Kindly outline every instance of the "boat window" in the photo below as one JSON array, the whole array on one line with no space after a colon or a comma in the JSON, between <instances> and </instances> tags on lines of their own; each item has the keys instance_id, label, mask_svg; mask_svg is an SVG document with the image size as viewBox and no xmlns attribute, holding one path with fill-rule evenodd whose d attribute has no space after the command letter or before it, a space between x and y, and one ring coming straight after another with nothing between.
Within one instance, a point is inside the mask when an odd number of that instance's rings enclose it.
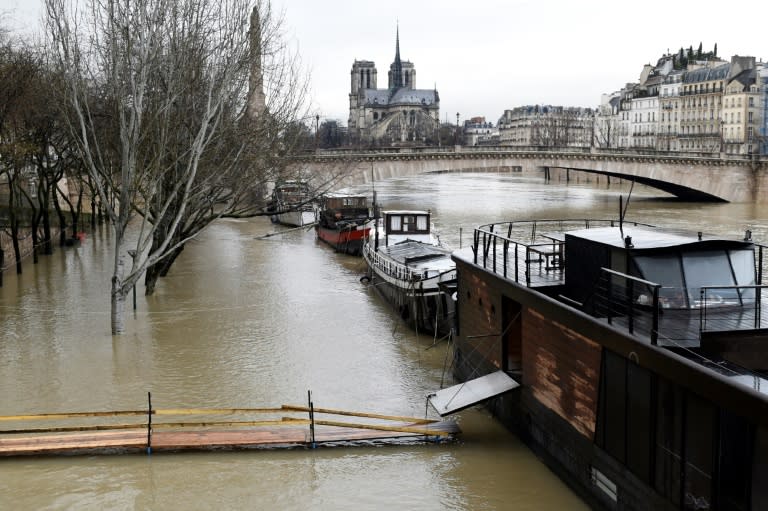
<instances>
[{"instance_id":1,"label":"boat window","mask_svg":"<svg viewBox=\"0 0 768 511\"><path fill-rule=\"evenodd\" d=\"M752 467L754 467L751 480L752 494L752 509L765 509L768 504L768 431L760 426L755 433L755 442Z\"/></svg>"},{"instance_id":2,"label":"boat window","mask_svg":"<svg viewBox=\"0 0 768 511\"><path fill-rule=\"evenodd\" d=\"M686 409L684 433L685 437L684 492L684 509L696 510L703 509L712 509L712 492L714 451L716 435L716 409L711 403L689 392L686 397Z\"/></svg>"},{"instance_id":3,"label":"boat window","mask_svg":"<svg viewBox=\"0 0 768 511\"><path fill-rule=\"evenodd\" d=\"M669 255L647 256L641 256L634 259L642 278L661 285L662 287L659 291L659 297L663 306L676 308L685 307L689 307L683 289L684 287L679 255L675 254L667 254Z\"/></svg>"},{"instance_id":4,"label":"boat window","mask_svg":"<svg viewBox=\"0 0 768 511\"><path fill-rule=\"evenodd\" d=\"M755 269L754 250L733 250L728 252L736 280L737 285L742 286L750 286L756 284L755 275ZM742 300L754 301L755 295L755 288L740 290Z\"/></svg>"},{"instance_id":5,"label":"boat window","mask_svg":"<svg viewBox=\"0 0 768 511\"><path fill-rule=\"evenodd\" d=\"M428 227L427 226L427 219L428 217L424 215L419 215L417 218L417 224L416 226L417 230L422 231L426 231Z\"/></svg>"},{"instance_id":6,"label":"boat window","mask_svg":"<svg viewBox=\"0 0 768 511\"><path fill-rule=\"evenodd\" d=\"M402 228L403 232L411 232L414 230L415 218L413 215L404 215L402 218Z\"/></svg>"},{"instance_id":7,"label":"boat window","mask_svg":"<svg viewBox=\"0 0 768 511\"><path fill-rule=\"evenodd\" d=\"M683 407L684 397L682 389L663 378L658 378L656 394L656 431L655 440L656 444L655 459L655 489L678 507L680 505L681 487L680 475L682 470L683 456Z\"/></svg>"},{"instance_id":8,"label":"boat window","mask_svg":"<svg viewBox=\"0 0 768 511\"><path fill-rule=\"evenodd\" d=\"M735 284L729 260L725 251L702 251L700 252L683 253L683 266L688 290L694 300L700 300L701 286L731 286ZM709 292L713 295L706 298L711 299L716 296L726 300L738 298L737 289L714 289Z\"/></svg>"},{"instance_id":9,"label":"boat window","mask_svg":"<svg viewBox=\"0 0 768 511\"><path fill-rule=\"evenodd\" d=\"M720 453L718 457L719 465L717 470L718 478L718 487L717 492L720 509L749 510L751 480L754 465L756 474L759 470L758 459L753 465L745 460L752 460L752 454L755 450L755 429L746 419L724 409L720 409L718 425L719 433L719 445ZM751 509L765 509L765 505L756 505L753 501Z\"/></svg>"},{"instance_id":10,"label":"boat window","mask_svg":"<svg viewBox=\"0 0 768 511\"><path fill-rule=\"evenodd\" d=\"M652 418L652 376L651 372L635 364L627 364L626 412L626 465L632 472L647 483L651 483L652 470L651 466L652 436L653 423Z\"/></svg>"},{"instance_id":11,"label":"boat window","mask_svg":"<svg viewBox=\"0 0 768 511\"><path fill-rule=\"evenodd\" d=\"M392 215L394 216L390 216L390 230L393 231L400 231L401 229L401 217L396 215Z\"/></svg>"}]
</instances>

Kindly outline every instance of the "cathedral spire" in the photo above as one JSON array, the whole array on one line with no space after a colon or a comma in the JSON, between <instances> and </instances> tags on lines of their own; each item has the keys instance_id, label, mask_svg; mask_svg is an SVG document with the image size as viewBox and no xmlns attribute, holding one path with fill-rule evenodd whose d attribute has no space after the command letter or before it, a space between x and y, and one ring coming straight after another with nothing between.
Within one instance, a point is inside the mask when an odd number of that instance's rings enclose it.
<instances>
[{"instance_id":1,"label":"cathedral spire","mask_svg":"<svg viewBox=\"0 0 768 511\"><path fill-rule=\"evenodd\" d=\"M402 64L400 56L399 39L399 22L396 31L396 49L395 60L393 64L394 67L392 89L398 89L404 87L403 81L403 77Z\"/></svg>"}]
</instances>

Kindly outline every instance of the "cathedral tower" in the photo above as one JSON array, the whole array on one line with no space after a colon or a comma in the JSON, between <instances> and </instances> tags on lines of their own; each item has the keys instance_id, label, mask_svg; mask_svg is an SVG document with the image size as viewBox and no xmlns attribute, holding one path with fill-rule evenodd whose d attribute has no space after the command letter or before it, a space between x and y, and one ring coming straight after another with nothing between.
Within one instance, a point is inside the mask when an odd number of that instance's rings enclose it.
<instances>
[{"instance_id":1,"label":"cathedral tower","mask_svg":"<svg viewBox=\"0 0 768 511\"><path fill-rule=\"evenodd\" d=\"M357 95L361 89L377 89L377 71L374 62L362 60L360 61L356 60L353 64L351 75L351 94Z\"/></svg>"}]
</instances>

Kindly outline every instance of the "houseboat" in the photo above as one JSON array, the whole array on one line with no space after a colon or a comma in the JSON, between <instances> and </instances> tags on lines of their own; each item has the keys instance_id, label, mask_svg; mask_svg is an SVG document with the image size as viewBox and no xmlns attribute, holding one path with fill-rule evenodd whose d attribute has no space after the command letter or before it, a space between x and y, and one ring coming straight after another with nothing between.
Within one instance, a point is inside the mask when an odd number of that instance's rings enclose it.
<instances>
[{"instance_id":1,"label":"houseboat","mask_svg":"<svg viewBox=\"0 0 768 511\"><path fill-rule=\"evenodd\" d=\"M451 250L443 246L431 228L431 215L429 211L384 211L363 247L363 255L368 267L368 280L397 311L403 320L420 332L444 335L449 333L453 323L454 308L452 287L456 277L455 264L451 258Z\"/></svg>"},{"instance_id":2,"label":"houseboat","mask_svg":"<svg viewBox=\"0 0 768 511\"><path fill-rule=\"evenodd\" d=\"M337 251L353 255L361 255L363 243L371 231L371 220L366 196L330 194L323 197L315 227L318 238L333 247Z\"/></svg>"},{"instance_id":3,"label":"houseboat","mask_svg":"<svg viewBox=\"0 0 768 511\"><path fill-rule=\"evenodd\" d=\"M488 409L513 430L596 510L768 510L768 360L768 316L762 309L765 287L762 283L765 247L752 241L750 231L734 239L668 231L641 224L613 221L562 221L503 222L475 228L473 246L453 253L458 274L454 374L471 392L473 380L485 379L487 393L474 399L457 399L464 391L459 387L447 397L434 395L429 399L442 416L454 411L451 400L465 407L488 397Z\"/></svg>"},{"instance_id":4,"label":"houseboat","mask_svg":"<svg viewBox=\"0 0 768 511\"><path fill-rule=\"evenodd\" d=\"M272 195L272 201L268 209L272 222L290 226L300 227L314 224L316 215L316 205L308 183L302 180L291 180L287 181L280 181L275 184Z\"/></svg>"}]
</instances>

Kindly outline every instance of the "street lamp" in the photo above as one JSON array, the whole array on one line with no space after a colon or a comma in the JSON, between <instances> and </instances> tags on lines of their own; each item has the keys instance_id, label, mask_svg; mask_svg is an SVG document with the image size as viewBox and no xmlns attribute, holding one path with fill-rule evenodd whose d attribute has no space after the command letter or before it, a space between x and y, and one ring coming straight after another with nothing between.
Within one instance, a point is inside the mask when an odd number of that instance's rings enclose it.
<instances>
[{"instance_id":1,"label":"street lamp","mask_svg":"<svg viewBox=\"0 0 768 511\"><path fill-rule=\"evenodd\" d=\"M318 148L319 134L319 115L316 115L316 124L315 143L315 150L319 149Z\"/></svg>"},{"instance_id":2,"label":"street lamp","mask_svg":"<svg viewBox=\"0 0 768 511\"><path fill-rule=\"evenodd\" d=\"M459 119L460 115L457 111L456 118L457 118L456 129L456 145L459 145Z\"/></svg>"}]
</instances>

